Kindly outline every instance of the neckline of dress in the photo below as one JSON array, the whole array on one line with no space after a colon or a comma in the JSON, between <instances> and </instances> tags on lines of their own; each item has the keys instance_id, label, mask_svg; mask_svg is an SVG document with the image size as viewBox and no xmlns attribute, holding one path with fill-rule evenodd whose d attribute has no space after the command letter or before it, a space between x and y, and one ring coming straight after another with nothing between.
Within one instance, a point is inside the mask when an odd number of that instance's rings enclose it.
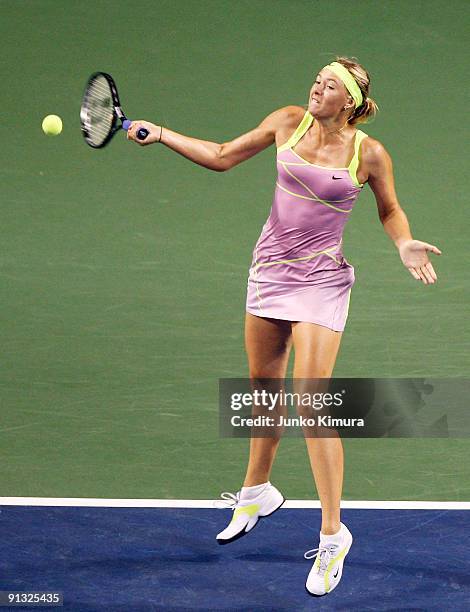
<instances>
[{"instance_id":1,"label":"neckline of dress","mask_svg":"<svg viewBox=\"0 0 470 612\"><path fill-rule=\"evenodd\" d=\"M334 167L324 166L312 163L307 160L301 156L295 151L294 150L292 146L288 149L296 156L306 164L321 168L323 168L331 170L349 170L349 166L347 167ZM353 158L354 160L354 155Z\"/></svg>"}]
</instances>

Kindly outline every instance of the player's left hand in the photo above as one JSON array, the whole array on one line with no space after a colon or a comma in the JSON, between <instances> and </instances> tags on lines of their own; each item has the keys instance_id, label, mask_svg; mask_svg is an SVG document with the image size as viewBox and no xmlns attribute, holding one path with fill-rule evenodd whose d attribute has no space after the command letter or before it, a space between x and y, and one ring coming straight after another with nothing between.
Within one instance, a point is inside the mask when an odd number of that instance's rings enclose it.
<instances>
[{"instance_id":1,"label":"player's left hand","mask_svg":"<svg viewBox=\"0 0 470 612\"><path fill-rule=\"evenodd\" d=\"M431 252L441 256L441 251L435 246L425 242L411 239L404 242L399 246L399 251L402 262L416 280L420 280L425 284L434 284L437 279L437 276L429 259L427 253Z\"/></svg>"}]
</instances>

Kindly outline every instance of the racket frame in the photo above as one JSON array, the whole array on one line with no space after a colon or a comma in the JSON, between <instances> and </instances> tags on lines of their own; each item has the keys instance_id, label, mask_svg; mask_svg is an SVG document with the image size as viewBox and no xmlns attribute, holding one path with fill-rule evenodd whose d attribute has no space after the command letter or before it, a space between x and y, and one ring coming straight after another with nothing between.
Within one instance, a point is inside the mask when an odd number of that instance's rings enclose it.
<instances>
[{"instance_id":1,"label":"racket frame","mask_svg":"<svg viewBox=\"0 0 470 612\"><path fill-rule=\"evenodd\" d=\"M82 101L80 116L81 128L84 137L88 145L97 149L102 148L109 142L116 132L120 130L124 121L127 119L121 107L117 88L113 78L107 73L98 71L92 74L88 79ZM107 136L101 143L97 145L90 141L89 136L89 132L85 124L85 120L84 115L86 114L85 105L87 101L90 84L99 76L101 76L105 78L110 88L112 99L113 111L111 127ZM119 118L121 126L116 125Z\"/></svg>"}]
</instances>

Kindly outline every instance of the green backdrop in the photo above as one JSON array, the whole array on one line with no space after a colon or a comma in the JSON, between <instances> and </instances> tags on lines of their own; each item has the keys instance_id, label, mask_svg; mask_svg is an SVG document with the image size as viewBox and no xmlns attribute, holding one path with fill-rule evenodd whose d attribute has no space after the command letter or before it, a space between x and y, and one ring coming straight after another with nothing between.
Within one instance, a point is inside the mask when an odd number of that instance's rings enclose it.
<instances>
[{"instance_id":1,"label":"green backdrop","mask_svg":"<svg viewBox=\"0 0 470 612\"><path fill-rule=\"evenodd\" d=\"M220 0L104 1L2 0L0 25L3 61L1 147L2 244L0 260L2 365L1 369L0 490L2 496L58 496L211 498L223 490L238 489L245 470L248 441L219 439L217 415L217 378L246 375L243 328L246 280L253 246L269 211L275 179L274 148L224 174L214 173L192 164L163 147L138 148L120 135L104 151L91 151L81 139L78 116L84 83L91 71L110 71L118 83L125 110L131 118L146 118L192 136L223 142L255 127L269 112L287 104L304 104L315 73L338 54L356 56L372 75L371 95L381 107L376 121L362 128L385 145L393 159L398 196L417 238L438 244L444 256L432 259L440 279L434 287L418 284L406 271L378 219L374 197L366 186L345 232L345 254L357 270L349 317L335 373L345 377L460 377L469 372L468 193L468 107L464 85L470 66L467 41L470 5L463 1L380 1ZM346 440L345 499L469 499L470 483L465 467L470 447L468 440ZM309 498L316 496L302 439L283 441L272 477L288 497ZM41 119L52 112L64 120L63 135L48 139L41 131Z\"/></svg>"}]
</instances>

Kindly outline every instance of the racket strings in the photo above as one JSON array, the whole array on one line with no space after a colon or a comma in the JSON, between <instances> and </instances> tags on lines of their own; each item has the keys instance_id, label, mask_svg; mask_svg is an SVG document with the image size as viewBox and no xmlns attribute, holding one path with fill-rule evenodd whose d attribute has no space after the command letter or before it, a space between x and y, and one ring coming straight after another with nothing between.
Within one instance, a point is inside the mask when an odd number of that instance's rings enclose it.
<instances>
[{"instance_id":1,"label":"racket strings","mask_svg":"<svg viewBox=\"0 0 470 612\"><path fill-rule=\"evenodd\" d=\"M113 127L113 120L114 116L113 109L113 99L111 90L107 80L103 77L96 77L89 85L86 95L86 100L83 109L83 115L82 119L87 132L88 138L94 146L99 145L105 141Z\"/></svg>"}]
</instances>

